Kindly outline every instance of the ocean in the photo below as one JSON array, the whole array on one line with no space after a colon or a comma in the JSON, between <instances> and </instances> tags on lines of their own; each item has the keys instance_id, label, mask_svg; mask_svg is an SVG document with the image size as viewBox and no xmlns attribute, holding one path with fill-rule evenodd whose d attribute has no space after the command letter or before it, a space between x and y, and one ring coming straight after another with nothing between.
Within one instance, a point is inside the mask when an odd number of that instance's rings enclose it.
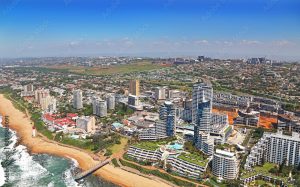
<instances>
[{"instance_id":1,"label":"ocean","mask_svg":"<svg viewBox=\"0 0 300 187\"><path fill-rule=\"evenodd\" d=\"M3 128L1 124L2 118L0 115L0 186L3 187L51 187L115 187L117 186L92 175L83 180L78 183L73 179L75 175L80 172L77 161L72 159L68 159L44 154L30 154L25 146L18 144L16 132Z\"/></svg>"}]
</instances>

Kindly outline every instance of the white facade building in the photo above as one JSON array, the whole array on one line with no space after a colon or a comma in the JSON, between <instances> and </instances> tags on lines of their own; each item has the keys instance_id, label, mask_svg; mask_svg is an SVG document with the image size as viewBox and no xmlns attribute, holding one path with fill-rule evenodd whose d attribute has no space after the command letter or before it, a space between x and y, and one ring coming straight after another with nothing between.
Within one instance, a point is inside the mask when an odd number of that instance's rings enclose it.
<instances>
[{"instance_id":1,"label":"white facade building","mask_svg":"<svg viewBox=\"0 0 300 187\"><path fill-rule=\"evenodd\" d=\"M155 88L155 99L158 100L165 100L166 98L166 91L165 87L159 87Z\"/></svg>"},{"instance_id":2,"label":"white facade building","mask_svg":"<svg viewBox=\"0 0 300 187\"><path fill-rule=\"evenodd\" d=\"M146 160L152 162L156 162L160 160L162 156L162 151L161 153L160 149L152 150L148 150L140 148L134 146L130 146L127 152L127 155L138 160Z\"/></svg>"},{"instance_id":3,"label":"white facade building","mask_svg":"<svg viewBox=\"0 0 300 187\"><path fill-rule=\"evenodd\" d=\"M293 165L297 166L300 161L300 137L299 133L293 132L291 136L283 134L281 130L276 133L265 133L258 143L252 148L249 156L247 157L245 165L245 169L250 169L256 165L261 164L263 157L265 160L265 162L269 162L279 164L283 163L288 166Z\"/></svg>"},{"instance_id":4,"label":"white facade building","mask_svg":"<svg viewBox=\"0 0 300 187\"><path fill-rule=\"evenodd\" d=\"M239 163L234 153L229 152L218 149L217 149L213 156L212 165L212 172L217 178L221 180L224 179L233 180L231 179L236 179L239 170L238 169Z\"/></svg>"}]
</instances>

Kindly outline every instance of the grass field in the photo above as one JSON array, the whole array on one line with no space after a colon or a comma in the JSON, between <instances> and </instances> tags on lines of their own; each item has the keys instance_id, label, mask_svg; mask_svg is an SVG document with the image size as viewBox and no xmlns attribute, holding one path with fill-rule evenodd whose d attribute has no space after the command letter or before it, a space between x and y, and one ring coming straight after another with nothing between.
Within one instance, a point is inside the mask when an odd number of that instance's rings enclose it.
<instances>
[{"instance_id":1,"label":"grass field","mask_svg":"<svg viewBox=\"0 0 300 187\"><path fill-rule=\"evenodd\" d=\"M46 68L52 70L57 70L64 71L81 74L94 75L104 75L117 74L121 74L135 72L151 71L152 70L164 68L165 66L158 64L153 64L149 61L142 61L136 63L121 65L114 65L106 67L89 67L77 66L65 65L47 66L43 66L43 68Z\"/></svg>"},{"instance_id":2,"label":"grass field","mask_svg":"<svg viewBox=\"0 0 300 187\"><path fill-rule=\"evenodd\" d=\"M121 144L115 144L108 148L109 149L112 151L112 154L117 153L123 150L124 150L125 146L127 145L128 139L123 137L121 137L121 141L120 139Z\"/></svg>"}]
</instances>

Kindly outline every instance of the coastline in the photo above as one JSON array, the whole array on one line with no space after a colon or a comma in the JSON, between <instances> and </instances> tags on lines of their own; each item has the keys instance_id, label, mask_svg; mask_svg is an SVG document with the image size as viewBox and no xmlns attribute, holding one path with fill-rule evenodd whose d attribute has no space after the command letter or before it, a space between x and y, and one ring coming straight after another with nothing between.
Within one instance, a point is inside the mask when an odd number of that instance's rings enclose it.
<instances>
[{"instance_id":1,"label":"coastline","mask_svg":"<svg viewBox=\"0 0 300 187\"><path fill-rule=\"evenodd\" d=\"M48 154L66 158L69 159L71 158L76 160L82 170L86 170L94 165L99 162L94 160L91 155L84 151L80 151L79 149L75 149L67 146L63 146L53 142L44 140L39 136L34 138L30 135L32 134L31 121L25 114L14 107L11 101L5 98L3 94L0 94L0 114L3 116L7 115L10 116L10 129L16 131L22 145L24 145L28 148L31 153L36 154ZM153 180L123 170L119 168L116 168L111 165L107 165L94 173L95 175L100 177L119 186L132 187L144 186L161 187L170 186L162 181Z\"/></svg>"}]
</instances>

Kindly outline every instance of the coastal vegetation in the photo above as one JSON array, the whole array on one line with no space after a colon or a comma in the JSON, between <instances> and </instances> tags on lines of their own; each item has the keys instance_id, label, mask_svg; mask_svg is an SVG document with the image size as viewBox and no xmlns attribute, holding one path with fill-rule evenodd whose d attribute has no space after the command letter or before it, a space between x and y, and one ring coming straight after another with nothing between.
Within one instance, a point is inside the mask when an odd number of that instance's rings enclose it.
<instances>
[{"instance_id":1,"label":"coastal vegetation","mask_svg":"<svg viewBox=\"0 0 300 187\"><path fill-rule=\"evenodd\" d=\"M175 184L175 185L188 187L192 187L196 186L195 184L185 181L179 179L167 173L163 173L158 170L155 170L147 169L143 167L133 163L127 161L122 159L120 159L121 164L124 166L130 167L135 169L144 174L150 175L149 174L159 177L163 179L171 182Z\"/></svg>"},{"instance_id":2,"label":"coastal vegetation","mask_svg":"<svg viewBox=\"0 0 300 187\"><path fill-rule=\"evenodd\" d=\"M145 166L153 164L152 163L146 160L137 160L136 158L128 156L127 154L124 154L123 157L125 160L138 163L139 164Z\"/></svg>"},{"instance_id":3,"label":"coastal vegetation","mask_svg":"<svg viewBox=\"0 0 300 187\"><path fill-rule=\"evenodd\" d=\"M116 167L120 167L120 166L116 158L113 158L111 161L114 166Z\"/></svg>"}]
</instances>

